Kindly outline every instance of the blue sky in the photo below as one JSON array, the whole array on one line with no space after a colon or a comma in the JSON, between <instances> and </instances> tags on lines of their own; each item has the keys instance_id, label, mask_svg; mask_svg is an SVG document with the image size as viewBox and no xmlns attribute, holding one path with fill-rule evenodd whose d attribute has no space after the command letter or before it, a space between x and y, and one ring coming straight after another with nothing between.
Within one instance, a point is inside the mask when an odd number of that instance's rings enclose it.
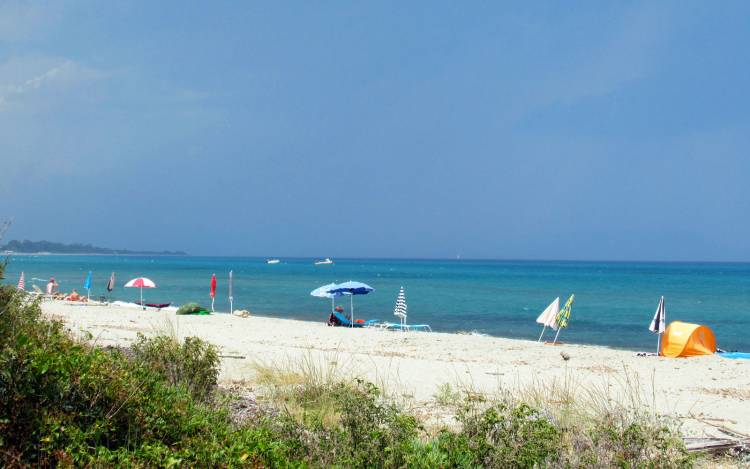
<instances>
[{"instance_id":1,"label":"blue sky","mask_svg":"<svg viewBox=\"0 0 750 469\"><path fill-rule=\"evenodd\" d=\"M84 0L45 2L2 0L0 4L0 215L16 220L8 238L44 239L138 249L183 249L198 255L452 257L563 259L749 260L750 84L750 2L266 2L97 2Z\"/></svg>"}]
</instances>

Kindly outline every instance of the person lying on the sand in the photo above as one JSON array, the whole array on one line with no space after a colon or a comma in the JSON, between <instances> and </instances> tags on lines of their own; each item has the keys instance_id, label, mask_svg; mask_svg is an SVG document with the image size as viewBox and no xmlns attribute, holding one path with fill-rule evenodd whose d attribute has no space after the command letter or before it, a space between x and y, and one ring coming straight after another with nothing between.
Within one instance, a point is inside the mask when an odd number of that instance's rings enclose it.
<instances>
[{"instance_id":1,"label":"person lying on the sand","mask_svg":"<svg viewBox=\"0 0 750 469\"><path fill-rule=\"evenodd\" d=\"M75 288L67 297L63 298L67 301L80 301L84 302L87 301L87 297L79 295Z\"/></svg>"}]
</instances>

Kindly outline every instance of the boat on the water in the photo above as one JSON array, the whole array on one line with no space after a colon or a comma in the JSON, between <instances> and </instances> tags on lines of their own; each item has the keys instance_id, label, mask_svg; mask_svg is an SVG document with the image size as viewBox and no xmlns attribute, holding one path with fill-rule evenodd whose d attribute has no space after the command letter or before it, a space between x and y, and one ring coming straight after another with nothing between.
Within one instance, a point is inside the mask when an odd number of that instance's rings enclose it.
<instances>
[{"instance_id":1,"label":"boat on the water","mask_svg":"<svg viewBox=\"0 0 750 469\"><path fill-rule=\"evenodd\" d=\"M314 262L314 265L327 265L335 263L329 258L325 258L324 260L319 260Z\"/></svg>"},{"instance_id":2,"label":"boat on the water","mask_svg":"<svg viewBox=\"0 0 750 469\"><path fill-rule=\"evenodd\" d=\"M280 260L278 259L267 259L266 262L268 264L279 264L280 262Z\"/></svg>"}]
</instances>

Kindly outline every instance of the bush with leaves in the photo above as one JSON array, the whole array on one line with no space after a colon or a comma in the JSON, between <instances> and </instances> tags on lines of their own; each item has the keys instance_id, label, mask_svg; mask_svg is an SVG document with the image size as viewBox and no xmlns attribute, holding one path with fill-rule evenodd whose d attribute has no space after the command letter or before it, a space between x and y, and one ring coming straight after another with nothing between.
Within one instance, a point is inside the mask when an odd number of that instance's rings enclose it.
<instances>
[{"instance_id":1,"label":"bush with leaves","mask_svg":"<svg viewBox=\"0 0 750 469\"><path fill-rule=\"evenodd\" d=\"M216 388L219 371L220 358L216 347L196 337L187 337L181 344L176 339L166 336L159 336L149 339L139 333L138 340L132 347L133 359L139 362L143 366L160 375L168 382L174 386L183 386L195 399L206 400Z\"/></svg>"},{"instance_id":2,"label":"bush with leaves","mask_svg":"<svg viewBox=\"0 0 750 469\"><path fill-rule=\"evenodd\" d=\"M562 444L562 434L549 419L527 405L501 402L483 410L474 403L467 404L459 411L457 418L461 425L461 431L455 432L444 430L438 437L437 445L448 457L447 466L458 467L545 467L557 462Z\"/></svg>"},{"instance_id":3,"label":"bush with leaves","mask_svg":"<svg viewBox=\"0 0 750 469\"><path fill-rule=\"evenodd\" d=\"M693 466L696 457L688 453L680 436L674 431L674 427L659 417L651 415L630 413L632 414L612 414L593 418L587 431L571 432L570 439L571 450L566 453L566 463L570 466L599 468L620 467L645 468L649 467L668 468L688 468Z\"/></svg>"},{"instance_id":4,"label":"bush with leaves","mask_svg":"<svg viewBox=\"0 0 750 469\"><path fill-rule=\"evenodd\" d=\"M108 351L71 339L60 322L42 319L39 305L11 286L0 286L0 466L110 466L160 467L172 465L197 466L261 465L274 466L294 465L288 444L263 425L234 428L226 410L198 402L184 385L173 386L160 371L154 371L150 362L129 359L118 351ZM210 353L197 353L206 362L216 363ZM194 347L205 352L206 347Z\"/></svg>"}]
</instances>

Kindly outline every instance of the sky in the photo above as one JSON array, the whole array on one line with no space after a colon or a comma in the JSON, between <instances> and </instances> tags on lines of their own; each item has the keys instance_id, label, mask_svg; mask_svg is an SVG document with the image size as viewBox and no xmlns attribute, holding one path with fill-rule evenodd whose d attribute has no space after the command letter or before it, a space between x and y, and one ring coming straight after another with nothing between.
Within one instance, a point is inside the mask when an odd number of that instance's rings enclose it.
<instances>
[{"instance_id":1,"label":"sky","mask_svg":"<svg viewBox=\"0 0 750 469\"><path fill-rule=\"evenodd\" d=\"M6 238L90 243L111 248L184 250L195 255L532 259L677 260L750 261L750 91L750 3L745 1L523 2L185 2L57 0L47 1L0 0L0 219L14 219Z\"/></svg>"}]
</instances>

